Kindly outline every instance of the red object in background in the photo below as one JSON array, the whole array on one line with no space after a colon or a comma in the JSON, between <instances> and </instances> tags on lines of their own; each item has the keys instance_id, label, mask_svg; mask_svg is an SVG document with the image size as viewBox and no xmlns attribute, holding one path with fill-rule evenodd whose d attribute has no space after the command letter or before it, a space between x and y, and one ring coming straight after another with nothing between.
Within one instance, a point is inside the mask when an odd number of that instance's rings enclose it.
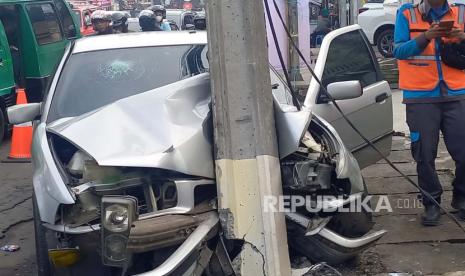
<instances>
[{"instance_id":1,"label":"red object in background","mask_svg":"<svg viewBox=\"0 0 465 276\"><path fill-rule=\"evenodd\" d=\"M191 2L184 2L183 7L183 9L188 10L192 10L192 6L193 7Z\"/></svg>"}]
</instances>

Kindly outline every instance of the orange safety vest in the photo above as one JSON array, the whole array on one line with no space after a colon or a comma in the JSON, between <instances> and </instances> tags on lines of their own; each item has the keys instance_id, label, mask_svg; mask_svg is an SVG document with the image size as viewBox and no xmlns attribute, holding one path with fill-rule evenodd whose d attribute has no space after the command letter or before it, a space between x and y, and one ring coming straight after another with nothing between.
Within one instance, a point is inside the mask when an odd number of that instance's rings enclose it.
<instances>
[{"instance_id":1,"label":"orange safety vest","mask_svg":"<svg viewBox=\"0 0 465 276\"><path fill-rule=\"evenodd\" d=\"M408 90L428 91L436 88L439 82L438 62L442 70L443 79L448 87L453 90L460 90L465 89L465 72L446 65L440 61L440 54L436 55L435 39L433 39L419 56L413 56L405 60L398 60L399 76L399 86L401 89ZM410 39L414 39L430 28L430 23L424 20L417 6L402 11L404 15L409 21ZM457 6L451 6L449 12L440 20L455 20L454 26L464 31L464 23L465 5L459 5ZM450 39L442 39L444 43L455 42Z\"/></svg>"}]
</instances>

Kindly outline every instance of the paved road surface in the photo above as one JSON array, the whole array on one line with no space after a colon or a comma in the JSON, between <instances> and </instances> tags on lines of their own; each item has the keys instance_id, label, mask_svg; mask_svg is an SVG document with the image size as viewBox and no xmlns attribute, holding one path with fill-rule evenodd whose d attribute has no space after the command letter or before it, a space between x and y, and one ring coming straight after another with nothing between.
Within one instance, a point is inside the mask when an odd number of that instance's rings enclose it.
<instances>
[{"instance_id":1,"label":"paved road surface","mask_svg":"<svg viewBox=\"0 0 465 276\"><path fill-rule=\"evenodd\" d=\"M32 191L31 177L32 173L32 168L31 164L10 164L0 163L0 246L7 244L15 244L21 247L19 251L10 253L0 252L0 275L35 275L35 258L34 233L32 219L32 203L31 199ZM0 160L4 160L8 153L9 147L9 143L3 143L0 147Z\"/></svg>"}]
</instances>

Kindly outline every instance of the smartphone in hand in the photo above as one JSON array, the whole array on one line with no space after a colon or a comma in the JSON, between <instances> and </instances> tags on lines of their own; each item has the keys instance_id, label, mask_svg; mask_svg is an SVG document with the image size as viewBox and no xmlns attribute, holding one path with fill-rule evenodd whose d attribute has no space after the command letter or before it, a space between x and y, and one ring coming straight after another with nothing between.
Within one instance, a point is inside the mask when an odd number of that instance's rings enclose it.
<instances>
[{"instance_id":1,"label":"smartphone in hand","mask_svg":"<svg viewBox=\"0 0 465 276\"><path fill-rule=\"evenodd\" d=\"M453 30L452 29L454 25L454 21L452 20L443 20L445 21L440 21L439 23L439 27L440 27L446 30L447 31Z\"/></svg>"}]
</instances>

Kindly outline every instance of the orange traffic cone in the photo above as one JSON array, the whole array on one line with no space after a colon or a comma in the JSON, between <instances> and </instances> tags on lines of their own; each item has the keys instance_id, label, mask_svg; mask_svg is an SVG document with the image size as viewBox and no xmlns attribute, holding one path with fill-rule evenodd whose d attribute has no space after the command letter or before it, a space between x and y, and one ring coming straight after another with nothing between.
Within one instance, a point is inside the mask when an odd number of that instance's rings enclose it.
<instances>
[{"instance_id":1,"label":"orange traffic cone","mask_svg":"<svg viewBox=\"0 0 465 276\"><path fill-rule=\"evenodd\" d=\"M33 131L32 122L22 124L13 126L12 139L10 152L8 156L8 161L13 162L30 162L31 154L31 148ZM19 88L16 90L17 98L16 104L27 104L27 99L25 91L23 88Z\"/></svg>"},{"instance_id":2,"label":"orange traffic cone","mask_svg":"<svg viewBox=\"0 0 465 276\"><path fill-rule=\"evenodd\" d=\"M27 98L26 93L24 88L17 88L16 91L16 97L17 95L16 101L16 105L23 104L27 104Z\"/></svg>"}]
</instances>

